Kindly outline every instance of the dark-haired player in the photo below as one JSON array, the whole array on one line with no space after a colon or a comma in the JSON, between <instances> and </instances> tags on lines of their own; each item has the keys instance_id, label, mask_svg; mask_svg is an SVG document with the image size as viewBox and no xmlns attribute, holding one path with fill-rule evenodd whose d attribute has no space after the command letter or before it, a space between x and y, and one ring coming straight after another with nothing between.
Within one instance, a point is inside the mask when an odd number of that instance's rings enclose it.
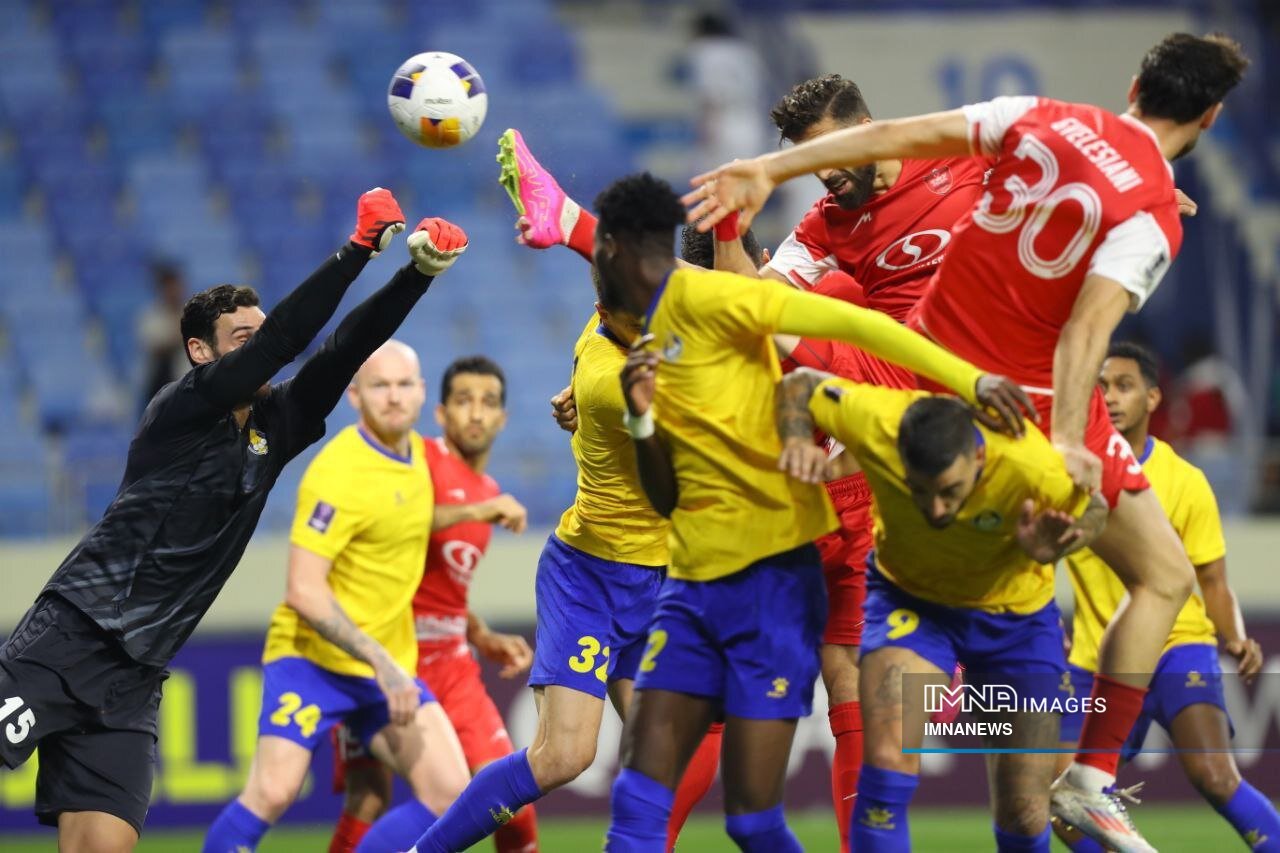
<instances>
[{"instance_id":1,"label":"dark-haired player","mask_svg":"<svg viewBox=\"0 0 1280 853\"><path fill-rule=\"evenodd\" d=\"M671 233L684 219L679 200L668 185L646 174L619 179L598 198L595 260L605 309L643 317L645 336L632 346L622 380L641 485L656 512L671 519L671 554L624 731L623 770L614 784L608 850L663 850L674 789L711 720L723 713L725 721L722 755L728 833L743 850L799 850L781 812L781 788L796 721L810 712L827 601L814 539L837 526L823 489L789 479L777 469L779 445L774 419L774 386L780 374L772 333L842 339L943 382L971 400L982 397L1019 427L1015 389L1004 379L983 375L881 314L772 282L676 266Z\"/></svg>"},{"instance_id":2,"label":"dark-haired player","mask_svg":"<svg viewBox=\"0 0 1280 853\"><path fill-rule=\"evenodd\" d=\"M607 310L599 303L574 346L571 384L559 397L573 409L570 445L578 471L576 496L540 555L535 589L539 625L531 683L538 709L538 725L532 745L481 770L459 799L418 843L418 850L463 850L506 826L536 800L580 776L594 761L606 697L625 720L659 587L668 559L669 522L654 512L640 486L624 423L625 405L617 377L625 362L627 347L639 334L639 321L629 314ZM699 772L687 773L680 786L682 800L690 809L712 784L720 740L718 726L712 726L703 742ZM673 813L665 831L673 845L688 811Z\"/></svg>"},{"instance_id":3,"label":"dark-haired player","mask_svg":"<svg viewBox=\"0 0 1280 853\"><path fill-rule=\"evenodd\" d=\"M441 220L424 220L409 240L412 260L383 288L353 310L292 380L270 386L270 379L309 345L371 256L404 227L404 217L390 193L379 188L359 198L356 230L342 247L266 316L251 289L223 285L195 295L183 309L182 332L193 369L152 398L132 441L120 490L104 515L64 561L0 651L0 690L6 734L0 752L7 767L18 767L39 746L40 760L36 813L41 821L59 826L60 845L69 850L127 851L135 845L150 801L157 711L165 666L190 635L240 559L273 485L285 463L324 434L324 418L338 402L356 370L397 328L437 274L445 272L467 245L461 229Z\"/></svg>"},{"instance_id":4,"label":"dark-haired player","mask_svg":"<svg viewBox=\"0 0 1280 853\"><path fill-rule=\"evenodd\" d=\"M815 203L762 269L745 262L730 238L719 241L716 268L778 279L806 289L882 311L902 323L923 292L949 245L951 228L979 199L988 162L970 156L931 159L884 159L856 169L821 170L815 174L829 192ZM832 795L843 851L849 851L848 831L862 756L863 731L858 698L858 655L864 620L865 562L872 545L870 491L855 459L830 439L827 489L841 522L840 529L818 540L831 607L824 635L822 675L829 699L829 723L836 745L832 763ZM873 120L858 84L835 73L800 82L772 108L771 117L783 140L796 144ZM854 380L896 388L916 388L916 378L907 371L838 342L792 339L786 342L784 369L797 364ZM722 221L715 234L732 238L735 227Z\"/></svg>"},{"instance_id":5,"label":"dark-haired player","mask_svg":"<svg viewBox=\"0 0 1280 853\"><path fill-rule=\"evenodd\" d=\"M866 728L867 750L851 826L852 848L868 853L910 850L907 810L919 777L919 753L904 752L904 747L919 748L923 733L922 684L946 684L958 660L964 660L971 682L1012 684L1021 700L1055 700L1066 672L1059 610L1053 600L1053 564L1064 554L1088 544L1100 531L1108 515L1105 502L1075 487L1051 444L1034 425L1018 440L975 424L972 409L953 397L866 385L804 369L786 376L779 393L778 420L784 448L783 465L789 474L815 481L825 460L810 439L815 425L857 457L875 495L875 550L868 559L867 626L862 647L860 693ZM997 845L999 851L1049 851L1049 794L1059 719L1056 713L1018 711L1001 720L1013 728L989 763Z\"/></svg>"},{"instance_id":6,"label":"dark-haired player","mask_svg":"<svg viewBox=\"0 0 1280 853\"><path fill-rule=\"evenodd\" d=\"M493 443L506 424L506 379L499 365L480 355L455 359L444 371L434 418L444 434L422 442L436 500L423 577L412 604L417 642L417 673L442 707L457 734L471 774L515 751L501 716L483 683L480 668L469 647L473 646L481 656L502 666L501 677L512 678L527 670L533 655L523 637L495 632L467 606L470 583L490 541L493 523L519 533L525 529L527 512L515 498L502 492L486 470ZM331 853L352 851L391 799L390 775L345 727L334 728L335 761L334 788L345 793L344 810L330 846ZM531 806L495 831L495 843L499 853L516 853L537 848L536 819Z\"/></svg>"},{"instance_id":7,"label":"dark-haired player","mask_svg":"<svg viewBox=\"0 0 1280 853\"><path fill-rule=\"evenodd\" d=\"M1105 844L1124 849L1148 849L1111 791L1121 747L1142 708L1145 686L1164 640L1194 584L1194 572L1127 444L1110 423L1095 379L1112 332L1127 310L1138 310L1159 283L1182 242L1178 203L1168 162L1188 152L1221 111L1223 98L1240 81L1247 63L1236 44L1223 37L1173 34L1148 51L1129 90L1129 110L1118 116L1096 107L1031 97L1002 98L957 110L838 131L787 150L732 164L694 179L690 218L708 228L738 208L747 226L778 181L827 168L852 168L889 157L935 157L970 153L996 158L987 188L976 208L955 227L943 264L909 321L946 348L987 368L1008 372L1033 393L1075 482L1102 491L1113 513L1095 548L1124 581L1131 597L1117 612L1101 650L1094 692L1107 711L1090 715L1081 736L1081 753L1055 785L1053 813Z\"/></svg>"},{"instance_id":8,"label":"dark-haired player","mask_svg":"<svg viewBox=\"0 0 1280 853\"><path fill-rule=\"evenodd\" d=\"M1151 415L1160 404L1159 367L1152 352L1134 343L1116 342L1110 346L1099 379L1111 421L1136 451L1144 472L1196 570L1200 594L1193 593L1181 611L1165 644L1139 719L1125 748L1126 761L1138 752L1153 721L1168 731L1186 776L1208 803L1232 825L1252 851L1280 850L1280 819L1271 801L1242 779L1230 749L1231 724L1225 708L1217 641L1221 636L1224 651L1236 660L1238 676L1251 681L1262 668L1263 656L1258 642L1248 637L1236 597L1227 583L1224 539L1216 500L1205 475L1148 432ZM1075 598L1072 644L1068 660L1075 688L1083 694L1091 683L1103 631L1125 595L1124 586L1107 565L1089 550L1068 556L1067 564ZM1068 748L1075 745L1084 715L1064 715L1061 738ZM1059 834L1073 851L1102 851L1093 839L1072 837L1059 826Z\"/></svg>"}]
</instances>

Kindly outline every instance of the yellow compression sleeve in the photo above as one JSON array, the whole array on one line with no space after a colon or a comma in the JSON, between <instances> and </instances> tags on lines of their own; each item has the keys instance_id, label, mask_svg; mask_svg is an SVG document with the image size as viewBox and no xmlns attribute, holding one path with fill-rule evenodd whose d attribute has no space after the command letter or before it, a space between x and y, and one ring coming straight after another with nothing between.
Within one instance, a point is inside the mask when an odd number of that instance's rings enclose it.
<instances>
[{"instance_id":1,"label":"yellow compression sleeve","mask_svg":"<svg viewBox=\"0 0 1280 853\"><path fill-rule=\"evenodd\" d=\"M856 346L874 355L895 363L948 387L970 403L976 403L976 383L983 372L880 312L859 307L844 301L791 289L786 295L778 321L778 332L810 338L836 340Z\"/></svg>"}]
</instances>

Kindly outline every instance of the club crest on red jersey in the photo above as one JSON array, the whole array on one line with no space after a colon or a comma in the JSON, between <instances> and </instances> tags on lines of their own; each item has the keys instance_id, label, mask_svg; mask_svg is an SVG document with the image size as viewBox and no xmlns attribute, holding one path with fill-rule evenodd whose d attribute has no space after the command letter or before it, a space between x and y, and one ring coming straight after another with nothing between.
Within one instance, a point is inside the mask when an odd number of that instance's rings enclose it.
<instances>
[{"instance_id":1,"label":"club crest on red jersey","mask_svg":"<svg viewBox=\"0 0 1280 853\"><path fill-rule=\"evenodd\" d=\"M949 167L944 166L935 169L928 174L925 178L925 184L931 191L939 195L943 195L951 191L953 184L952 176Z\"/></svg>"}]
</instances>

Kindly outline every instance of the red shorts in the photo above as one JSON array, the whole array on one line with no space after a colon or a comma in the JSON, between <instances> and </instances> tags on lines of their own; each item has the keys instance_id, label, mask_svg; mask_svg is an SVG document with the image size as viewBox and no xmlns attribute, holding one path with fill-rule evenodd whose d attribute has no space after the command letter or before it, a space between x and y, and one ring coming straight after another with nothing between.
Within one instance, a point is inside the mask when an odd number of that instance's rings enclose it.
<instances>
[{"instance_id":1,"label":"red shorts","mask_svg":"<svg viewBox=\"0 0 1280 853\"><path fill-rule=\"evenodd\" d=\"M419 643L418 675L428 686L447 715L459 738L468 767L474 769L510 754L514 749L501 715L484 687L480 667L465 642L443 644L437 643ZM342 725L333 728L334 759L334 792L341 793L345 788L346 767L377 762Z\"/></svg>"},{"instance_id":2,"label":"red shorts","mask_svg":"<svg viewBox=\"0 0 1280 853\"><path fill-rule=\"evenodd\" d=\"M823 636L823 644L858 646L861 642L865 588L866 558L873 546L871 511L871 493L864 474L858 473L826 484L841 524L839 529L818 539L815 543L820 553L828 592L828 617Z\"/></svg>"},{"instance_id":3,"label":"red shorts","mask_svg":"<svg viewBox=\"0 0 1280 853\"><path fill-rule=\"evenodd\" d=\"M1102 391L1096 387L1091 398L1084 439L1084 445L1102 461L1101 493L1109 507L1115 508L1121 491L1141 491L1151 488L1141 466L1128 443L1110 421ZM1049 395L1030 393L1032 400L1040 414L1042 430L1049 436L1053 397Z\"/></svg>"}]
</instances>

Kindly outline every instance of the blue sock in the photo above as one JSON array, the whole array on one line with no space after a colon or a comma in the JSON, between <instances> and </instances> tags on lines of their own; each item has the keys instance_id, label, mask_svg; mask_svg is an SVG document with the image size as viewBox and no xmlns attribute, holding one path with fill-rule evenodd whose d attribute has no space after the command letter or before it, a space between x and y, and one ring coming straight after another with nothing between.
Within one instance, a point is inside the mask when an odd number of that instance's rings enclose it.
<instances>
[{"instance_id":1,"label":"blue sock","mask_svg":"<svg viewBox=\"0 0 1280 853\"><path fill-rule=\"evenodd\" d=\"M436 820L436 815L415 798L391 809L373 824L356 849L356 853L396 853L408 849Z\"/></svg>"},{"instance_id":2,"label":"blue sock","mask_svg":"<svg viewBox=\"0 0 1280 853\"><path fill-rule=\"evenodd\" d=\"M270 825L255 815L236 799L226 806L211 825L206 835L202 849L203 853L235 853L254 850Z\"/></svg>"},{"instance_id":3,"label":"blue sock","mask_svg":"<svg viewBox=\"0 0 1280 853\"><path fill-rule=\"evenodd\" d=\"M1052 833L1048 825L1037 836L1027 836L1009 833L1001 830L997 825L993 827L997 845L997 853L1050 853Z\"/></svg>"},{"instance_id":4,"label":"blue sock","mask_svg":"<svg viewBox=\"0 0 1280 853\"><path fill-rule=\"evenodd\" d=\"M521 750L481 768L458 798L417 841L414 849L420 853L434 852L449 853L465 850L491 834L513 817L516 811L542 796L527 759L527 750Z\"/></svg>"},{"instance_id":5,"label":"blue sock","mask_svg":"<svg viewBox=\"0 0 1280 853\"><path fill-rule=\"evenodd\" d=\"M666 853L667 827L675 793L656 781L633 769L625 768L619 774L612 787L611 806L611 822L606 836L604 849L610 853L642 853L646 851Z\"/></svg>"},{"instance_id":6,"label":"blue sock","mask_svg":"<svg viewBox=\"0 0 1280 853\"><path fill-rule=\"evenodd\" d=\"M1087 836L1082 835L1079 840L1069 845L1069 849L1074 853L1105 853L1105 849L1098 842Z\"/></svg>"},{"instance_id":7,"label":"blue sock","mask_svg":"<svg viewBox=\"0 0 1280 853\"><path fill-rule=\"evenodd\" d=\"M1280 849L1280 818L1274 805L1262 794L1242 779L1239 786L1227 804L1217 810L1233 827L1254 853L1277 853Z\"/></svg>"},{"instance_id":8,"label":"blue sock","mask_svg":"<svg viewBox=\"0 0 1280 853\"><path fill-rule=\"evenodd\" d=\"M725 824L727 833L744 853L802 853L803 849L787 825L783 812L783 807L780 805L768 810L747 814L726 816Z\"/></svg>"},{"instance_id":9,"label":"blue sock","mask_svg":"<svg viewBox=\"0 0 1280 853\"><path fill-rule=\"evenodd\" d=\"M864 764L857 788L857 801L852 815L851 848L861 853L895 853L911 850L907 809L918 783L918 776L887 770Z\"/></svg>"}]
</instances>

